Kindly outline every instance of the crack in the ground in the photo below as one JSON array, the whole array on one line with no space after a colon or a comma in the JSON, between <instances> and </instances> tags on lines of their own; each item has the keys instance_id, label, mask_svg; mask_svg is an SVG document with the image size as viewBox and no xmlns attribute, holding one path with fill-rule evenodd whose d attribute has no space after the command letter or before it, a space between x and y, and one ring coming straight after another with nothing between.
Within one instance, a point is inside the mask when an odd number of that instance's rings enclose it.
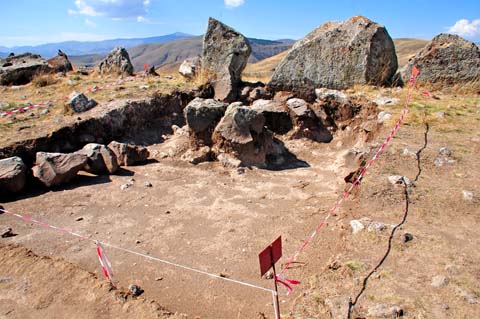
<instances>
[{"instance_id":1,"label":"crack in the ground","mask_svg":"<svg viewBox=\"0 0 480 319\"><path fill-rule=\"evenodd\" d=\"M402 183L404 186L405 204L405 208L404 212L403 217L400 223L395 226L392 230L390 235L388 239L388 245L387 249L385 253L379 262L367 275L363 280L362 284L362 288L352 301L352 299L349 300L348 313L347 318L351 319L353 309L366 289L370 278L383 264L388 257L390 253L393 239L397 230L405 223L408 216L409 210L410 201L409 192L409 186L403 175L402 179ZM428 122L424 121L425 126L424 139L424 144L416 153L417 164L418 170L416 177L414 181L417 182L422 172L421 163L421 154L423 150L425 150L428 144L428 140L429 126Z\"/></svg>"}]
</instances>

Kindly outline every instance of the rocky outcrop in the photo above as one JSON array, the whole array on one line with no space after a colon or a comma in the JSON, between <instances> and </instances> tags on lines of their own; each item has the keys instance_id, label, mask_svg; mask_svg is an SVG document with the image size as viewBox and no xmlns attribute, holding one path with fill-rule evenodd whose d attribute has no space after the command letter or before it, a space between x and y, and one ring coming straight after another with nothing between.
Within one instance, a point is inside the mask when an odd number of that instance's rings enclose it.
<instances>
[{"instance_id":1,"label":"rocky outcrop","mask_svg":"<svg viewBox=\"0 0 480 319\"><path fill-rule=\"evenodd\" d=\"M21 191L24 188L26 180L26 174L27 168L20 157L10 157L12 158L0 159L0 194L11 192L13 193Z\"/></svg>"},{"instance_id":2,"label":"rocky outcrop","mask_svg":"<svg viewBox=\"0 0 480 319\"><path fill-rule=\"evenodd\" d=\"M198 57L189 58L183 61L179 68L179 73L184 77L189 80L193 80L194 79L198 76L201 71L201 61L202 61L201 57L197 56Z\"/></svg>"},{"instance_id":3,"label":"rocky outcrop","mask_svg":"<svg viewBox=\"0 0 480 319\"><path fill-rule=\"evenodd\" d=\"M251 52L251 48L247 38L230 27L210 17L203 42L202 73L204 78L212 83L215 93L215 99L229 102L233 102L238 96L241 82L241 74L246 66Z\"/></svg>"},{"instance_id":4,"label":"rocky outcrop","mask_svg":"<svg viewBox=\"0 0 480 319\"><path fill-rule=\"evenodd\" d=\"M76 152L87 156L87 162L84 168L84 170L90 173L95 174L112 174L116 172L119 167L117 157L113 151L104 145L95 143L90 143L85 145L82 150Z\"/></svg>"},{"instance_id":5,"label":"rocky outcrop","mask_svg":"<svg viewBox=\"0 0 480 319\"><path fill-rule=\"evenodd\" d=\"M280 63L276 69L269 84L274 90L285 90L297 92L300 97L311 98L314 89L321 87L336 89L343 89L351 87L357 84L386 85L390 84L397 69L397 58L393 41L384 27L362 16L355 16L343 22L326 23L316 29L295 44L287 55Z\"/></svg>"},{"instance_id":6,"label":"rocky outcrop","mask_svg":"<svg viewBox=\"0 0 480 319\"><path fill-rule=\"evenodd\" d=\"M106 74L129 75L133 75L134 69L127 51L125 48L117 47L106 56L98 65L99 73L103 75Z\"/></svg>"},{"instance_id":7,"label":"rocky outcrop","mask_svg":"<svg viewBox=\"0 0 480 319\"><path fill-rule=\"evenodd\" d=\"M420 83L458 84L480 81L480 50L477 45L456 35L446 34L439 34L412 58L404 68L400 71L403 82L408 82L414 65L420 70L417 80Z\"/></svg>"},{"instance_id":8,"label":"rocky outcrop","mask_svg":"<svg viewBox=\"0 0 480 319\"><path fill-rule=\"evenodd\" d=\"M36 155L36 165L32 168L33 176L40 180L45 186L49 187L62 184L68 182L74 178L80 170L84 167L87 162L87 156L83 154L77 153L63 154L65 153L54 153L38 152Z\"/></svg>"},{"instance_id":9,"label":"rocky outcrop","mask_svg":"<svg viewBox=\"0 0 480 319\"><path fill-rule=\"evenodd\" d=\"M196 98L187 105L184 111L186 121L189 128L190 137L192 146L198 146L211 145L211 137L214 129L224 114L227 106L225 103L211 99Z\"/></svg>"},{"instance_id":10,"label":"rocky outcrop","mask_svg":"<svg viewBox=\"0 0 480 319\"><path fill-rule=\"evenodd\" d=\"M58 50L58 55L55 57L48 60L47 61L48 65L49 65L53 72L57 72L66 73L72 71L73 71L73 69L72 65L69 60L67 55L63 52L60 50Z\"/></svg>"},{"instance_id":11,"label":"rocky outcrop","mask_svg":"<svg viewBox=\"0 0 480 319\"><path fill-rule=\"evenodd\" d=\"M0 73L0 85L23 85L29 83L36 75L51 72L51 69L46 60L39 55L30 53L25 53L25 54L9 56L5 59L1 60Z\"/></svg>"},{"instance_id":12,"label":"rocky outcrop","mask_svg":"<svg viewBox=\"0 0 480 319\"><path fill-rule=\"evenodd\" d=\"M107 147L113 152L117 159L118 165L123 166L131 166L140 163L145 162L148 158L150 154L147 148L140 146L112 141Z\"/></svg>"},{"instance_id":13,"label":"rocky outcrop","mask_svg":"<svg viewBox=\"0 0 480 319\"><path fill-rule=\"evenodd\" d=\"M81 113L89 110L94 107L98 104L95 100L87 98L83 93L75 92L74 92L69 96L69 100L66 105L67 109L75 113Z\"/></svg>"}]
</instances>

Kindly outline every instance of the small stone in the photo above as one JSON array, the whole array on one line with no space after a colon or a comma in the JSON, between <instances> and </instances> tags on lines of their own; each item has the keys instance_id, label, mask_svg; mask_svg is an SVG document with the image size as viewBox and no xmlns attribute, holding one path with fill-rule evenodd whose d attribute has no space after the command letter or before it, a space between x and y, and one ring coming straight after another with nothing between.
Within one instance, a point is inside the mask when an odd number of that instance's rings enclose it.
<instances>
[{"instance_id":1,"label":"small stone","mask_svg":"<svg viewBox=\"0 0 480 319\"><path fill-rule=\"evenodd\" d=\"M473 294L459 287L456 287L455 291L456 295L464 299L470 304L474 304L478 303L478 298Z\"/></svg>"},{"instance_id":2,"label":"small stone","mask_svg":"<svg viewBox=\"0 0 480 319\"><path fill-rule=\"evenodd\" d=\"M129 183L127 183L120 186L121 191L122 190L125 190L131 187L133 185Z\"/></svg>"},{"instance_id":3,"label":"small stone","mask_svg":"<svg viewBox=\"0 0 480 319\"><path fill-rule=\"evenodd\" d=\"M150 88L150 86L148 85L142 85L138 87L140 88L138 89L146 90Z\"/></svg>"},{"instance_id":4,"label":"small stone","mask_svg":"<svg viewBox=\"0 0 480 319\"><path fill-rule=\"evenodd\" d=\"M445 311L450 309L449 305L444 303L441 305L441 309Z\"/></svg>"},{"instance_id":5,"label":"small stone","mask_svg":"<svg viewBox=\"0 0 480 319\"><path fill-rule=\"evenodd\" d=\"M404 176L394 175L388 177L388 181L393 185L400 185L404 183L404 181L407 186L411 186L412 184L410 180L406 177Z\"/></svg>"},{"instance_id":6,"label":"small stone","mask_svg":"<svg viewBox=\"0 0 480 319\"><path fill-rule=\"evenodd\" d=\"M405 156L407 156L415 158L417 157L417 153L412 151L407 148L404 149L402 154Z\"/></svg>"},{"instance_id":7,"label":"small stone","mask_svg":"<svg viewBox=\"0 0 480 319\"><path fill-rule=\"evenodd\" d=\"M149 188L153 187L152 183L151 183L148 181L147 180L144 184L144 186Z\"/></svg>"},{"instance_id":8,"label":"small stone","mask_svg":"<svg viewBox=\"0 0 480 319\"><path fill-rule=\"evenodd\" d=\"M380 111L377 118L377 122L378 124L382 124L386 121L392 119L392 115L391 113L384 111Z\"/></svg>"},{"instance_id":9,"label":"small stone","mask_svg":"<svg viewBox=\"0 0 480 319\"><path fill-rule=\"evenodd\" d=\"M49 109L45 109L43 110L42 110L40 114L43 115L49 114L50 113Z\"/></svg>"},{"instance_id":10,"label":"small stone","mask_svg":"<svg viewBox=\"0 0 480 319\"><path fill-rule=\"evenodd\" d=\"M0 230L0 237L2 238L6 238L15 236L16 235L12 232L12 228L8 227L6 228L2 228L4 229Z\"/></svg>"},{"instance_id":11,"label":"small stone","mask_svg":"<svg viewBox=\"0 0 480 319\"><path fill-rule=\"evenodd\" d=\"M140 240L136 240L135 242L136 244L140 244L142 242Z\"/></svg>"},{"instance_id":12,"label":"small stone","mask_svg":"<svg viewBox=\"0 0 480 319\"><path fill-rule=\"evenodd\" d=\"M74 220L77 221L81 221L85 219L82 217L78 217Z\"/></svg>"},{"instance_id":13,"label":"small stone","mask_svg":"<svg viewBox=\"0 0 480 319\"><path fill-rule=\"evenodd\" d=\"M449 283L449 279L445 276L441 275L438 275L432 278L431 286L437 288L445 286Z\"/></svg>"},{"instance_id":14,"label":"small stone","mask_svg":"<svg viewBox=\"0 0 480 319\"><path fill-rule=\"evenodd\" d=\"M269 270L271 271L267 271L263 277L263 278L268 280L273 279L274 275L273 277L273 271Z\"/></svg>"},{"instance_id":15,"label":"small stone","mask_svg":"<svg viewBox=\"0 0 480 319\"><path fill-rule=\"evenodd\" d=\"M223 278L229 278L229 275L227 273L223 272L219 273L219 276Z\"/></svg>"},{"instance_id":16,"label":"small stone","mask_svg":"<svg viewBox=\"0 0 480 319\"><path fill-rule=\"evenodd\" d=\"M453 152L449 149L447 147L443 147L439 149L439 151L438 155L445 156L449 157L452 156Z\"/></svg>"},{"instance_id":17,"label":"small stone","mask_svg":"<svg viewBox=\"0 0 480 319\"><path fill-rule=\"evenodd\" d=\"M414 238L412 234L408 233L404 233L401 238L403 243L406 243L413 240L413 238Z\"/></svg>"},{"instance_id":18,"label":"small stone","mask_svg":"<svg viewBox=\"0 0 480 319\"><path fill-rule=\"evenodd\" d=\"M474 196L473 192L465 190L462 191L463 195L463 199L466 201L472 201L474 197Z\"/></svg>"},{"instance_id":19,"label":"small stone","mask_svg":"<svg viewBox=\"0 0 480 319\"><path fill-rule=\"evenodd\" d=\"M170 214L172 213L168 210L164 212L166 213L164 214Z\"/></svg>"},{"instance_id":20,"label":"small stone","mask_svg":"<svg viewBox=\"0 0 480 319\"><path fill-rule=\"evenodd\" d=\"M161 277L157 277L156 276L155 281L162 281L163 279L163 277L159 276Z\"/></svg>"},{"instance_id":21,"label":"small stone","mask_svg":"<svg viewBox=\"0 0 480 319\"><path fill-rule=\"evenodd\" d=\"M372 317L387 318L398 318L402 316L403 316L404 312L402 308L398 306L394 306L390 307L384 304L378 304L371 307L369 307L367 314L368 318Z\"/></svg>"},{"instance_id":22,"label":"small stone","mask_svg":"<svg viewBox=\"0 0 480 319\"><path fill-rule=\"evenodd\" d=\"M135 284L131 284L130 286L129 284L128 290L135 296L139 296L145 291L142 288Z\"/></svg>"},{"instance_id":23,"label":"small stone","mask_svg":"<svg viewBox=\"0 0 480 319\"><path fill-rule=\"evenodd\" d=\"M385 224L380 222L373 222L368 225L367 230L369 232L381 232L385 230L387 228Z\"/></svg>"},{"instance_id":24,"label":"small stone","mask_svg":"<svg viewBox=\"0 0 480 319\"><path fill-rule=\"evenodd\" d=\"M457 266L450 264L445 266L445 270L451 275L455 275L459 273L459 270Z\"/></svg>"},{"instance_id":25,"label":"small stone","mask_svg":"<svg viewBox=\"0 0 480 319\"><path fill-rule=\"evenodd\" d=\"M352 220L351 222L350 220L350 225L352 228L352 233L355 234L359 232L365 228L365 226L358 220Z\"/></svg>"},{"instance_id":26,"label":"small stone","mask_svg":"<svg viewBox=\"0 0 480 319\"><path fill-rule=\"evenodd\" d=\"M435 113L437 117L437 118L441 119L445 118L445 112L438 112L436 113Z\"/></svg>"}]
</instances>

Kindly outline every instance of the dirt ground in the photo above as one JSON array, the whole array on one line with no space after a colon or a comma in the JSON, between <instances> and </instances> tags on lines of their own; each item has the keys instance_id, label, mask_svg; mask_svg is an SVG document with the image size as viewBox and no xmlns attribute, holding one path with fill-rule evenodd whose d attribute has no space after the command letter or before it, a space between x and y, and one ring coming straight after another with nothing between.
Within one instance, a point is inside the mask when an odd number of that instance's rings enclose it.
<instances>
[{"instance_id":1,"label":"dirt ground","mask_svg":"<svg viewBox=\"0 0 480 319\"><path fill-rule=\"evenodd\" d=\"M286 276L302 282L289 297L281 290L281 312L283 318L346 318L345 305L360 290L364 276L376 265L386 250L390 225L399 223L403 216L405 203L403 186L390 185L386 178L391 175L404 175L413 181L418 171L417 158L404 153L405 149L416 152L424 146L424 127L421 120L424 112L429 125L428 142L420 157L421 176L409 189L410 205L406 222L394 238L392 251L378 272L369 280L364 293L353 310L353 318L377 318L372 313L374 307L381 305L402 307L405 318L480 318L480 261L478 231L480 223L479 195L480 103L478 95L462 96L441 95L438 101L417 96L405 123L382 156L368 173L361 186L322 230ZM357 142L337 136L330 144L319 144L303 140L285 141L287 148L308 165L281 171L253 169L242 172L224 168L215 163L205 163L196 166L162 155L169 152L169 142L148 146L153 157L148 165L128 167L115 175L98 177L84 174L67 186L48 191L32 191L3 204L8 210L31 216L54 225L66 227L104 242L205 271L269 288L273 288L273 281L259 278L258 253L279 235L283 238L284 255L280 265L295 251L323 218L346 186L344 178L350 170L345 165L344 155ZM17 248L1 248L10 257L0 260L0 317L19 318L24 314L39 315L78 314L78 303L84 305L82 318L96 318L101 316L96 310L113 298L103 278L93 244L4 215L0 216L1 225L11 227L17 236L0 239L2 245L15 244L52 259L42 263ZM154 300L170 311L187 314L190 318L273 318L272 298L269 292L218 280L107 247L117 285L125 288L134 282L145 290L142 299ZM387 224L387 230L353 234L349 222L364 217ZM64 293L68 302L59 302L60 295L39 289L37 298L19 290L23 282L41 286L46 282ZM372 142L356 144L355 148L367 151L370 158L393 124L393 120L387 122ZM441 147L449 147L454 163L438 167L433 164ZM112 306L111 317L127 318L137 310L121 304ZM403 105L403 100L395 104L379 107L397 116ZM82 290L96 291L95 302L82 300ZM446 276L439 288L431 285L434 276ZM414 236L412 241L403 244L400 238L406 231ZM136 316L148 318L155 315L149 307ZM473 191L473 200L464 200L462 190ZM143 310L146 302L129 301L133 306ZM405 92L383 92L404 99ZM58 262L62 265L58 276L51 271ZM122 191L121 186L129 182L134 185ZM43 296L52 302L37 302ZM365 95L381 94L373 89ZM88 277L87 284L82 283L81 276Z\"/></svg>"}]
</instances>

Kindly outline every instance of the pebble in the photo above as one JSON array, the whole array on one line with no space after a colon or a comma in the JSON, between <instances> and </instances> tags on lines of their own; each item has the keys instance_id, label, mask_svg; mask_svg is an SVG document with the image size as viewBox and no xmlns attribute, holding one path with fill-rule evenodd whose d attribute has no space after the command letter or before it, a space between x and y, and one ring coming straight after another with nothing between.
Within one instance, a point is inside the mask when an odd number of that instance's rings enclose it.
<instances>
[{"instance_id":1,"label":"pebble","mask_svg":"<svg viewBox=\"0 0 480 319\"><path fill-rule=\"evenodd\" d=\"M413 240L413 238L414 238L412 234L408 233L404 233L401 238L403 243L406 243Z\"/></svg>"},{"instance_id":2,"label":"pebble","mask_svg":"<svg viewBox=\"0 0 480 319\"><path fill-rule=\"evenodd\" d=\"M45 109L43 110L42 110L40 114L43 115L49 114L50 113L49 109Z\"/></svg>"},{"instance_id":3,"label":"pebble","mask_svg":"<svg viewBox=\"0 0 480 319\"><path fill-rule=\"evenodd\" d=\"M445 286L449 283L449 279L445 276L441 275L437 275L432 278L431 286L437 288Z\"/></svg>"},{"instance_id":4,"label":"pebble","mask_svg":"<svg viewBox=\"0 0 480 319\"><path fill-rule=\"evenodd\" d=\"M122 190L125 190L131 187L133 185L129 183L127 183L120 186L121 191Z\"/></svg>"},{"instance_id":5,"label":"pebble","mask_svg":"<svg viewBox=\"0 0 480 319\"><path fill-rule=\"evenodd\" d=\"M404 180L407 186L411 186L412 184L410 180L407 177L398 175L393 175L388 177L388 181L393 185L402 185ZM402 177L403 179L402 181Z\"/></svg>"},{"instance_id":6,"label":"pebble","mask_svg":"<svg viewBox=\"0 0 480 319\"><path fill-rule=\"evenodd\" d=\"M81 221L85 218L81 217L79 217L74 220L76 221Z\"/></svg>"},{"instance_id":7,"label":"pebble","mask_svg":"<svg viewBox=\"0 0 480 319\"><path fill-rule=\"evenodd\" d=\"M2 238L6 238L15 236L16 235L12 232L12 228L8 227L4 228L0 231L0 237Z\"/></svg>"},{"instance_id":8,"label":"pebble","mask_svg":"<svg viewBox=\"0 0 480 319\"><path fill-rule=\"evenodd\" d=\"M463 195L463 199L466 201L472 201L474 197L474 196L473 192L465 190L462 191Z\"/></svg>"},{"instance_id":9,"label":"pebble","mask_svg":"<svg viewBox=\"0 0 480 319\"><path fill-rule=\"evenodd\" d=\"M135 284L130 284L128 288L131 293L135 296L139 296L145 291L142 288Z\"/></svg>"},{"instance_id":10,"label":"pebble","mask_svg":"<svg viewBox=\"0 0 480 319\"><path fill-rule=\"evenodd\" d=\"M404 312L402 308L398 306L394 306L390 307L384 304L378 304L371 307L369 307L367 314L368 317L390 318L398 318L403 316Z\"/></svg>"},{"instance_id":11,"label":"pebble","mask_svg":"<svg viewBox=\"0 0 480 319\"><path fill-rule=\"evenodd\" d=\"M150 188L154 186L148 181L147 180L144 184L144 186Z\"/></svg>"},{"instance_id":12,"label":"pebble","mask_svg":"<svg viewBox=\"0 0 480 319\"><path fill-rule=\"evenodd\" d=\"M464 299L470 304L474 304L478 303L478 298L473 294L459 287L458 286L455 290L456 295Z\"/></svg>"},{"instance_id":13,"label":"pebble","mask_svg":"<svg viewBox=\"0 0 480 319\"><path fill-rule=\"evenodd\" d=\"M384 111L380 111L382 112L379 112L377 122L378 124L382 124L386 121L392 119L392 114L388 112Z\"/></svg>"},{"instance_id":14,"label":"pebble","mask_svg":"<svg viewBox=\"0 0 480 319\"><path fill-rule=\"evenodd\" d=\"M155 281L162 281L163 279L163 277L157 277L156 276Z\"/></svg>"},{"instance_id":15,"label":"pebble","mask_svg":"<svg viewBox=\"0 0 480 319\"><path fill-rule=\"evenodd\" d=\"M355 234L363 230L366 227L358 220L351 220L350 223L350 225L352 229L352 233Z\"/></svg>"},{"instance_id":16,"label":"pebble","mask_svg":"<svg viewBox=\"0 0 480 319\"><path fill-rule=\"evenodd\" d=\"M373 222L368 225L367 230L368 232L372 232L376 231L377 232L381 232L385 230L387 228L385 224L380 222Z\"/></svg>"}]
</instances>

